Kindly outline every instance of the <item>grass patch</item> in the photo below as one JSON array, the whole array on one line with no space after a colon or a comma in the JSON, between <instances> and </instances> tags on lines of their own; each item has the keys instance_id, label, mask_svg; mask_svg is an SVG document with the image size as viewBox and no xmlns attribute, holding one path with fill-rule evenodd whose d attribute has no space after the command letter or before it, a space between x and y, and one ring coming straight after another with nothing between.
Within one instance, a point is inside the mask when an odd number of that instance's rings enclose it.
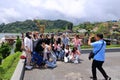
<instances>
[{"instance_id":1,"label":"grass patch","mask_svg":"<svg viewBox=\"0 0 120 80\"><path fill-rule=\"evenodd\" d=\"M107 45L107 48L120 48L120 44L118 45Z\"/></svg>"},{"instance_id":2,"label":"grass patch","mask_svg":"<svg viewBox=\"0 0 120 80\"><path fill-rule=\"evenodd\" d=\"M6 58L5 59L3 63L2 64L1 66L0 64L0 73L2 70L2 74L1 72L2 76L1 75L2 79L0 80L10 80L10 79L12 76L14 72L14 70L15 70L17 65L20 58L19 57L21 54L21 52L16 52L18 53L15 53L11 55Z\"/></svg>"},{"instance_id":3,"label":"grass patch","mask_svg":"<svg viewBox=\"0 0 120 80\"><path fill-rule=\"evenodd\" d=\"M5 74L4 77L6 79L10 79L12 76L15 70L19 60L19 58L17 58L14 62L14 63L8 70Z\"/></svg>"},{"instance_id":4,"label":"grass patch","mask_svg":"<svg viewBox=\"0 0 120 80\"><path fill-rule=\"evenodd\" d=\"M88 45L85 45L81 46L81 49L91 49L92 47Z\"/></svg>"},{"instance_id":5,"label":"grass patch","mask_svg":"<svg viewBox=\"0 0 120 80\"><path fill-rule=\"evenodd\" d=\"M108 45L105 47L109 49L110 48L120 48L120 45ZM88 45L85 45L81 46L81 49L91 49L92 47Z\"/></svg>"}]
</instances>

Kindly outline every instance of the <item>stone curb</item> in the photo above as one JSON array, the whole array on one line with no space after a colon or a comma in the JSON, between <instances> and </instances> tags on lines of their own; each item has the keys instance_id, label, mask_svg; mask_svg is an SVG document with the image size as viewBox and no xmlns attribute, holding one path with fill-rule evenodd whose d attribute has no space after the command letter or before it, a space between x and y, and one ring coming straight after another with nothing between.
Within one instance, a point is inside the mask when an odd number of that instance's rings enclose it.
<instances>
[{"instance_id":1,"label":"stone curb","mask_svg":"<svg viewBox=\"0 0 120 80\"><path fill-rule=\"evenodd\" d=\"M11 78L11 80L23 80L25 68L24 65L25 67L25 59L20 59L14 72ZM25 55L24 51L22 55Z\"/></svg>"}]
</instances>

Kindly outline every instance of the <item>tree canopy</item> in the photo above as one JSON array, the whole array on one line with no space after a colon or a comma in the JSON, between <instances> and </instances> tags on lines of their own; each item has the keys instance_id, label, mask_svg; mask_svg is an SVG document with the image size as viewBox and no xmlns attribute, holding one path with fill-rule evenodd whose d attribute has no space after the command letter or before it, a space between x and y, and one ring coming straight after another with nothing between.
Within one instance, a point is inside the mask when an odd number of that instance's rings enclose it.
<instances>
[{"instance_id":1,"label":"tree canopy","mask_svg":"<svg viewBox=\"0 0 120 80\"><path fill-rule=\"evenodd\" d=\"M39 31L39 29L36 24L34 20L28 20L24 21L18 21L11 23L6 24L4 23L0 24L0 32L5 33L19 33L29 31ZM40 25L45 25L45 29L62 29L67 27L68 29L72 29L73 25L73 23L67 21L61 20L53 20L55 21L49 20L39 20Z\"/></svg>"}]
</instances>

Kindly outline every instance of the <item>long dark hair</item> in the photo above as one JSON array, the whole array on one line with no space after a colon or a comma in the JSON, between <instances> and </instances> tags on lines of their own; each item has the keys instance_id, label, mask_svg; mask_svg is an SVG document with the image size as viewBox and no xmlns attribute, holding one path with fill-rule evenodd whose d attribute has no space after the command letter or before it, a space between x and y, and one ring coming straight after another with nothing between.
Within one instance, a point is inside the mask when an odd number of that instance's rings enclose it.
<instances>
[{"instance_id":1,"label":"long dark hair","mask_svg":"<svg viewBox=\"0 0 120 80\"><path fill-rule=\"evenodd\" d=\"M26 35L27 38L31 39L30 34L30 32L27 32Z\"/></svg>"},{"instance_id":2,"label":"long dark hair","mask_svg":"<svg viewBox=\"0 0 120 80\"><path fill-rule=\"evenodd\" d=\"M74 47L72 51L74 54L77 49L77 47Z\"/></svg>"},{"instance_id":3,"label":"long dark hair","mask_svg":"<svg viewBox=\"0 0 120 80\"><path fill-rule=\"evenodd\" d=\"M79 35L76 35L76 38L79 39Z\"/></svg>"}]
</instances>

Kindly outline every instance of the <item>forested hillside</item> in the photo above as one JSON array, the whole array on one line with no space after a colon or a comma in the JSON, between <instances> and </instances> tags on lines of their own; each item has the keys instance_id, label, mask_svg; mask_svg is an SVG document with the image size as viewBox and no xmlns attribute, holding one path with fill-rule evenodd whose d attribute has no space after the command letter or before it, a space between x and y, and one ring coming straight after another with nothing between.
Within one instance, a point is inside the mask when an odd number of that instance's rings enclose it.
<instances>
[{"instance_id":1,"label":"forested hillside","mask_svg":"<svg viewBox=\"0 0 120 80\"><path fill-rule=\"evenodd\" d=\"M28 20L24 21L18 21L11 23L6 24L4 23L0 24L0 32L3 33L18 33L30 31L39 31L39 28L37 27L35 22L33 21L35 20ZM73 23L67 21L61 20L53 20L55 21L49 20L39 20L40 25L45 25L46 27L45 28L46 30L55 29L65 29L63 30L67 29L65 28L72 29L73 25Z\"/></svg>"}]
</instances>

